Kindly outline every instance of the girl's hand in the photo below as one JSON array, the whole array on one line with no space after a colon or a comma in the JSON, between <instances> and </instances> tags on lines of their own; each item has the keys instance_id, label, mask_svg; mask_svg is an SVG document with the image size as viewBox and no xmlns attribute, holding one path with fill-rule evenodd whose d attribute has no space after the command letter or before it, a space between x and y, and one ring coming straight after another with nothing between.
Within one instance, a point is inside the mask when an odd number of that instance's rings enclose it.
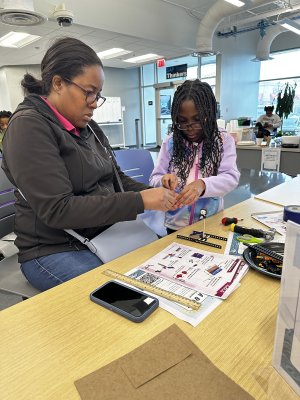
<instances>
[{"instance_id":1,"label":"girl's hand","mask_svg":"<svg viewBox=\"0 0 300 400\"><path fill-rule=\"evenodd\" d=\"M171 190L175 190L178 184L178 179L176 175L174 174L167 174L163 175L162 179L161 179L163 187L164 187Z\"/></svg>"},{"instance_id":2,"label":"girl's hand","mask_svg":"<svg viewBox=\"0 0 300 400\"><path fill-rule=\"evenodd\" d=\"M200 196L204 193L206 187L204 181L201 179L198 180L193 182L185 186L179 195L178 194L177 201L175 207L180 207L184 205L190 205L197 201Z\"/></svg>"}]
</instances>

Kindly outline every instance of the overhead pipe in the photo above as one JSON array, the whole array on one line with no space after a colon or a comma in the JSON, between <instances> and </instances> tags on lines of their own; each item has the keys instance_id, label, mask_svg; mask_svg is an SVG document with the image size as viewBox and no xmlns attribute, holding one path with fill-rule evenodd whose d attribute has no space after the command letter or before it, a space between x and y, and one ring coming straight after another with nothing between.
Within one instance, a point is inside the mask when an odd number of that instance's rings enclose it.
<instances>
[{"instance_id":1,"label":"overhead pipe","mask_svg":"<svg viewBox=\"0 0 300 400\"><path fill-rule=\"evenodd\" d=\"M251 61L263 61L271 59L270 56L270 51L271 45L273 41L277 36L283 32L287 31L288 30L280 25L275 25L267 29L265 36L259 40L256 53L256 57Z\"/></svg>"},{"instance_id":2,"label":"overhead pipe","mask_svg":"<svg viewBox=\"0 0 300 400\"><path fill-rule=\"evenodd\" d=\"M277 25L273 22L269 22L266 20L261 20L257 25L243 28L237 28L237 26L234 26L230 31L224 32L217 32L217 36L220 37L229 37L239 35L237 34L248 32L259 29L261 32L260 34L262 38L265 34L266 28L272 25Z\"/></svg>"},{"instance_id":3,"label":"overhead pipe","mask_svg":"<svg viewBox=\"0 0 300 400\"><path fill-rule=\"evenodd\" d=\"M280 15L281 18L292 18L290 17L285 14L295 13L300 10L300 5L295 5L288 9L284 9L278 10L278 9L267 12L251 17L234 22L236 26L245 25L249 25L249 24L257 21L258 20L266 20L266 19L271 17Z\"/></svg>"},{"instance_id":4,"label":"overhead pipe","mask_svg":"<svg viewBox=\"0 0 300 400\"><path fill-rule=\"evenodd\" d=\"M218 0L207 12L202 20L201 20L197 35L196 47L198 55L207 55L214 54L212 43L214 33L217 27L224 18L231 15L237 14L237 8L231 4L222 0ZM270 3L270 0L255 0L253 8L260 5Z\"/></svg>"}]
</instances>

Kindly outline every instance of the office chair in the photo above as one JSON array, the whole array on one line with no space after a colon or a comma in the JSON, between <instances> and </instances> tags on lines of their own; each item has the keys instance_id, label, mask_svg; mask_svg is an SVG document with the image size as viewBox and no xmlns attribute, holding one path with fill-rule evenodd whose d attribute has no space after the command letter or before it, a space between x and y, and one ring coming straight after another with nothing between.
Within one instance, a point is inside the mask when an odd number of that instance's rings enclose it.
<instances>
[{"instance_id":1,"label":"office chair","mask_svg":"<svg viewBox=\"0 0 300 400\"><path fill-rule=\"evenodd\" d=\"M154 163L151 155L149 151L145 149L126 149L122 150L116 150L114 151L117 162L123 172L127 175L141 183L148 185L150 176L154 168Z\"/></svg>"},{"instance_id":2,"label":"office chair","mask_svg":"<svg viewBox=\"0 0 300 400\"><path fill-rule=\"evenodd\" d=\"M154 168L154 163L151 155L149 151L145 149L126 149L124 150L118 150L114 151L116 158L117 162L121 169L125 174L138 181L147 185L149 185L149 179L152 172ZM147 225L158 235L162 237L167 235L166 229L164 226L164 212L160 211L152 210L146 210L140 216L143 221Z\"/></svg>"},{"instance_id":3,"label":"office chair","mask_svg":"<svg viewBox=\"0 0 300 400\"><path fill-rule=\"evenodd\" d=\"M41 292L32 286L30 284L23 275L20 269L20 266L17 260L17 253L5 258L1 252L0 257L0 290L9 293L21 296L24 300ZM15 199L13 185L8 180L2 169L0 167L0 238L13 232L15 211L14 207ZM5 246L9 241L9 238L8 241L0 241L0 244ZM0 157L0 163L2 161Z\"/></svg>"}]
</instances>

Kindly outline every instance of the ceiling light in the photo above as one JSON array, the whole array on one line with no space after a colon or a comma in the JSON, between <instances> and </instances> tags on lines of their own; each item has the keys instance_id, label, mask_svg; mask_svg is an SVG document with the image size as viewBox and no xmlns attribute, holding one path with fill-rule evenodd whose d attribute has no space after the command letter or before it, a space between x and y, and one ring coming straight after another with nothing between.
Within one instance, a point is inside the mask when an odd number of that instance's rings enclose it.
<instances>
[{"instance_id":1,"label":"ceiling light","mask_svg":"<svg viewBox=\"0 0 300 400\"><path fill-rule=\"evenodd\" d=\"M131 63L136 63L148 61L154 60L160 58L162 58L162 56L155 54L149 53L151 54L147 54L140 56L139 56L124 60L123 61Z\"/></svg>"},{"instance_id":2,"label":"ceiling light","mask_svg":"<svg viewBox=\"0 0 300 400\"><path fill-rule=\"evenodd\" d=\"M104 59L108 59L125 55L132 52L132 51L125 50L120 48L113 48L100 52L97 53L98 57Z\"/></svg>"},{"instance_id":3,"label":"ceiling light","mask_svg":"<svg viewBox=\"0 0 300 400\"><path fill-rule=\"evenodd\" d=\"M300 25L293 21L294 20L289 19L285 19L280 21L279 20L279 24L283 26L285 28L299 35L300 35Z\"/></svg>"},{"instance_id":4,"label":"ceiling light","mask_svg":"<svg viewBox=\"0 0 300 400\"><path fill-rule=\"evenodd\" d=\"M245 5L245 3L241 1L237 0L224 0L227 2L238 7L241 7Z\"/></svg>"},{"instance_id":5,"label":"ceiling light","mask_svg":"<svg viewBox=\"0 0 300 400\"><path fill-rule=\"evenodd\" d=\"M18 32L14 32L12 31L0 38L0 46L4 47L19 48L23 47L41 38L39 37L41 36L26 34L28 33Z\"/></svg>"}]
</instances>

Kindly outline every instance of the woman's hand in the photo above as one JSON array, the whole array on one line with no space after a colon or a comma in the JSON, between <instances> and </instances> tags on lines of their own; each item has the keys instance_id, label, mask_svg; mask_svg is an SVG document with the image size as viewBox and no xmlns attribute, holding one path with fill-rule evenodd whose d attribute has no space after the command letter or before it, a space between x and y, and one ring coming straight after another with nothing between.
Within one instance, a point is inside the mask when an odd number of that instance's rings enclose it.
<instances>
[{"instance_id":1,"label":"woman's hand","mask_svg":"<svg viewBox=\"0 0 300 400\"><path fill-rule=\"evenodd\" d=\"M154 188L146 190L140 192L143 200L145 209L165 211L176 209L175 205L177 200L177 194L174 192L168 189L160 187L161 188Z\"/></svg>"},{"instance_id":2,"label":"woman's hand","mask_svg":"<svg viewBox=\"0 0 300 400\"><path fill-rule=\"evenodd\" d=\"M162 179L161 179L163 187L171 190L175 190L178 184L178 179L176 175L174 174L166 174L164 175L163 175Z\"/></svg>"},{"instance_id":3,"label":"woman's hand","mask_svg":"<svg viewBox=\"0 0 300 400\"><path fill-rule=\"evenodd\" d=\"M175 207L177 208L182 206L185 205L190 205L194 203L203 193L204 192L206 187L204 182L201 178L199 180L192 182L184 187L180 194L178 195L177 200Z\"/></svg>"}]
</instances>

